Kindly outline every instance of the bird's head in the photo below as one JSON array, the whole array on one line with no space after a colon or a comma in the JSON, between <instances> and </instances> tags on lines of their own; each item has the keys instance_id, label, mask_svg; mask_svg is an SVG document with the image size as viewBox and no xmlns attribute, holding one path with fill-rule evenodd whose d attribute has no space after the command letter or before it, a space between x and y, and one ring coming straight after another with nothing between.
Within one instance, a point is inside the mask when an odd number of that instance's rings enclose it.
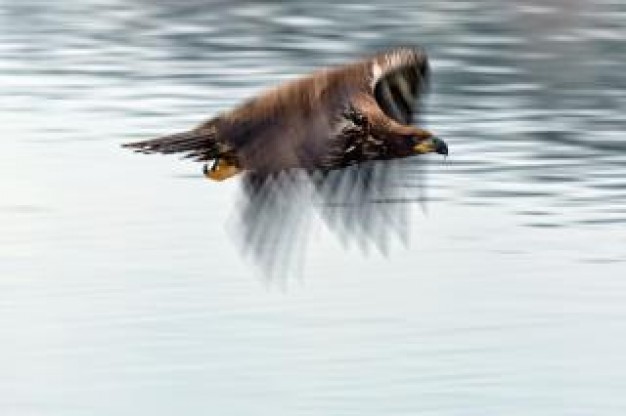
<instances>
[{"instance_id":1,"label":"bird's head","mask_svg":"<svg viewBox=\"0 0 626 416\"><path fill-rule=\"evenodd\" d=\"M448 155L448 147L444 140L441 139L429 132L424 130L420 130L417 134L412 137L414 145L412 149L415 154L435 153L440 154L446 156Z\"/></svg>"}]
</instances>

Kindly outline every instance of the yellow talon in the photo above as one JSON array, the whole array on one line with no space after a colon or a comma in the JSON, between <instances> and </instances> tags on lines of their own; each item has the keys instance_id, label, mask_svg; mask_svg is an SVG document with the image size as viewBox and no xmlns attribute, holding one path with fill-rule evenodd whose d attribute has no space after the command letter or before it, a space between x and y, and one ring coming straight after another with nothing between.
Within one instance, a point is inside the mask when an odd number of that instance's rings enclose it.
<instances>
[{"instance_id":1,"label":"yellow talon","mask_svg":"<svg viewBox=\"0 0 626 416\"><path fill-rule=\"evenodd\" d=\"M219 158L216 162L209 170L205 166L204 174L207 178L218 181L222 181L231 177L239 173L241 169L237 165L228 160L224 158Z\"/></svg>"}]
</instances>

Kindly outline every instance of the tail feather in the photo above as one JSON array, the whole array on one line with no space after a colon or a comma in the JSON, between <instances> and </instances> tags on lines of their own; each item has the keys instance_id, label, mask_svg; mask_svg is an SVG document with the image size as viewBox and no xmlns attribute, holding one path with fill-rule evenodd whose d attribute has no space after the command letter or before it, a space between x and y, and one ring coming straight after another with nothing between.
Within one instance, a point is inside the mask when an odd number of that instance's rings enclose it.
<instances>
[{"instance_id":1,"label":"tail feather","mask_svg":"<svg viewBox=\"0 0 626 416\"><path fill-rule=\"evenodd\" d=\"M146 154L157 153L167 154L180 153L187 153L182 157L192 159L198 161L204 161L216 158L220 153L214 130L195 129L188 131L160 137L155 139L123 144L123 147L132 149L137 152Z\"/></svg>"}]
</instances>

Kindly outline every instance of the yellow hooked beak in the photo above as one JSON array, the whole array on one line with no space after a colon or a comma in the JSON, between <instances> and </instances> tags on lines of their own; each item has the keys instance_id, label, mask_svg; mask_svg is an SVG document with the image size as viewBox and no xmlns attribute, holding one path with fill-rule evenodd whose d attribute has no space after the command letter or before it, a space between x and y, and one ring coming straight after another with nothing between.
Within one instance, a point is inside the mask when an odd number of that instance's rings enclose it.
<instances>
[{"instance_id":1,"label":"yellow hooked beak","mask_svg":"<svg viewBox=\"0 0 626 416\"><path fill-rule=\"evenodd\" d=\"M441 139L432 135L431 137L421 141L413 147L414 152L417 154L436 153L447 156L448 154L448 147L446 143Z\"/></svg>"}]
</instances>

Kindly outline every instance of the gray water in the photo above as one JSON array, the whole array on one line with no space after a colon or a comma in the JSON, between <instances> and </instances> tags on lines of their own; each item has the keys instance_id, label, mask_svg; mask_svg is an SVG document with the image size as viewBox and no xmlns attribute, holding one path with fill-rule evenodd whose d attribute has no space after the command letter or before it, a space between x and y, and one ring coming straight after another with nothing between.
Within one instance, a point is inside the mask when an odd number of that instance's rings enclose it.
<instances>
[{"instance_id":1,"label":"gray water","mask_svg":"<svg viewBox=\"0 0 626 416\"><path fill-rule=\"evenodd\" d=\"M63 1L1 0L0 15L0 415L533 415L623 415L626 411L626 80L626 6L619 0L476 1L304 2L236 2L109 0ZM238 182L211 183L201 178L199 165L174 158L138 156L120 148L120 143L185 129L271 85L328 64L341 63L391 45L419 43L428 49L433 69L433 86L423 119L426 126L448 141L452 153L448 161L427 157L427 205L414 207L407 229L411 244L393 243L387 256L344 245L324 222L312 217L300 275L276 280L264 278L233 239L231 215L238 200Z\"/></svg>"}]
</instances>

